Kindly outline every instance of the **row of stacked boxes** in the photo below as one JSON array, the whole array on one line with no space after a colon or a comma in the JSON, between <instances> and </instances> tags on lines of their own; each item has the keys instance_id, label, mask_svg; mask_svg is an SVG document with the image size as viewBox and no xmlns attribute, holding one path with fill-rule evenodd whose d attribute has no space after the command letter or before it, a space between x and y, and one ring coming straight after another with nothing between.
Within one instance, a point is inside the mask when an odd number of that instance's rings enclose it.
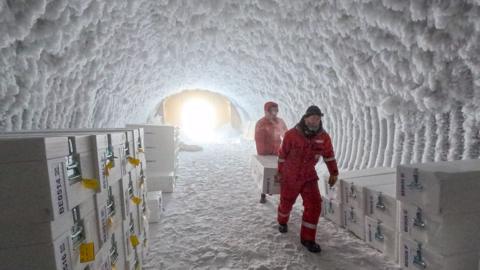
<instances>
[{"instance_id":1,"label":"row of stacked boxes","mask_svg":"<svg viewBox=\"0 0 480 270\"><path fill-rule=\"evenodd\" d=\"M338 184L331 189L327 185L328 180L324 178L321 188L323 197L323 216L351 232L374 248L385 254L390 259L400 264L403 269L449 269L475 270L479 268L480 234L480 203L476 198L480 192L480 160L457 161L404 165L400 165L396 168L377 168L343 173Z\"/></svg>"},{"instance_id":2,"label":"row of stacked boxes","mask_svg":"<svg viewBox=\"0 0 480 270\"><path fill-rule=\"evenodd\" d=\"M1 201L5 205L4 217L0 221L0 259L5 269L141 269L142 261L148 250L148 210L146 206L146 189L145 160L143 152L143 134L141 129L131 129L83 130L51 130L0 134L0 141Z\"/></svg>"},{"instance_id":3,"label":"row of stacked boxes","mask_svg":"<svg viewBox=\"0 0 480 270\"><path fill-rule=\"evenodd\" d=\"M174 191L176 185L178 164L178 156L180 148L179 131L177 127L166 125L139 124L135 125L127 125L127 127L144 128L146 146L145 153L148 170L149 180L149 191L161 191L165 193L170 193Z\"/></svg>"},{"instance_id":4,"label":"row of stacked boxes","mask_svg":"<svg viewBox=\"0 0 480 270\"><path fill-rule=\"evenodd\" d=\"M174 192L177 180L178 156L180 150L179 129L173 126L167 125L137 124L126 126L130 128L143 128L145 136L144 139L146 144L145 153L147 168L147 172L149 176L149 180L148 191L146 201L150 210L149 223L156 223L160 222L163 209L163 194Z\"/></svg>"}]
</instances>

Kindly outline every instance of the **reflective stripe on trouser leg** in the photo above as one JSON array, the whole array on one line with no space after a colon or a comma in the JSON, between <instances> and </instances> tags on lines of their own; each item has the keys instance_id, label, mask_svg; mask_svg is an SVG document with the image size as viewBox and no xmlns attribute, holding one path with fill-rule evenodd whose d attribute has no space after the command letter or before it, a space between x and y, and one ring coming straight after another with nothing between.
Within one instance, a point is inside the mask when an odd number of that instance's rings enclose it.
<instances>
[{"instance_id":1,"label":"reflective stripe on trouser leg","mask_svg":"<svg viewBox=\"0 0 480 270\"><path fill-rule=\"evenodd\" d=\"M277 219L278 223L283 224L288 223L290 213L294 204L299 193L300 189L296 181L286 176L282 181L280 188L280 202L278 208L278 212Z\"/></svg>"},{"instance_id":2,"label":"reflective stripe on trouser leg","mask_svg":"<svg viewBox=\"0 0 480 270\"><path fill-rule=\"evenodd\" d=\"M281 201L278 208L277 215L277 220L279 224L287 224L288 222L293 203L291 203L291 205L289 200L283 200L283 202Z\"/></svg>"},{"instance_id":3,"label":"reflective stripe on trouser leg","mask_svg":"<svg viewBox=\"0 0 480 270\"><path fill-rule=\"evenodd\" d=\"M303 226L309 229L315 229L317 228L317 224L314 224L303 221L302 223L302 227Z\"/></svg>"},{"instance_id":4,"label":"reflective stripe on trouser leg","mask_svg":"<svg viewBox=\"0 0 480 270\"><path fill-rule=\"evenodd\" d=\"M282 213L279 209L278 213L277 220L279 224L287 224L289 219L290 213Z\"/></svg>"},{"instance_id":5,"label":"reflective stripe on trouser leg","mask_svg":"<svg viewBox=\"0 0 480 270\"><path fill-rule=\"evenodd\" d=\"M314 224L303 221L302 223L301 230L301 238L302 240L315 241L317 228L317 224Z\"/></svg>"},{"instance_id":6,"label":"reflective stripe on trouser leg","mask_svg":"<svg viewBox=\"0 0 480 270\"><path fill-rule=\"evenodd\" d=\"M317 181L307 181L302 188L301 195L303 199L304 211L302 219L303 221L301 229L301 239L306 240L314 241L316 236L316 230L319 218L321 211L321 198L320 193L318 187Z\"/></svg>"}]
</instances>

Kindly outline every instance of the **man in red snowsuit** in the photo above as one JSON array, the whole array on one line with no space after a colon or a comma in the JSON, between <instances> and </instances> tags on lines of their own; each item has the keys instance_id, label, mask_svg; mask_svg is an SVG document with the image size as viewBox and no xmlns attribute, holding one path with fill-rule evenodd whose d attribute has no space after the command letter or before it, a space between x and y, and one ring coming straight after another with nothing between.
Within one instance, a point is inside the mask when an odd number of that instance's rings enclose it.
<instances>
[{"instance_id":1,"label":"man in red snowsuit","mask_svg":"<svg viewBox=\"0 0 480 270\"><path fill-rule=\"evenodd\" d=\"M285 132L288 130L285 123L282 119L277 116L278 112L278 105L271 101L264 104L265 116L258 121L257 122L255 128L255 138L257 153L259 155L277 155L282 140ZM266 203L266 196L263 192L261 195L260 203Z\"/></svg>"},{"instance_id":2,"label":"man in red snowsuit","mask_svg":"<svg viewBox=\"0 0 480 270\"><path fill-rule=\"evenodd\" d=\"M315 242L317 225L321 211L321 198L317 182L319 178L314 167L322 156L328 168L330 174L329 185L332 186L337 182L338 170L333 148L329 134L323 129L321 119L323 115L320 109L316 106L310 106L301 120L295 127L286 132L283 142L279 150L278 169L278 173L277 177L281 184L280 203L278 209L278 215L279 231L285 234L288 230L287 223L289 219L290 212L299 194L302 196L304 208L301 230L301 242L310 252L321 252L320 246Z\"/></svg>"},{"instance_id":3,"label":"man in red snowsuit","mask_svg":"<svg viewBox=\"0 0 480 270\"><path fill-rule=\"evenodd\" d=\"M255 127L255 138L257 153L259 155L277 155L284 134L287 130L286 124L282 119L277 116L278 112L278 104L270 101L264 104L265 116L258 120Z\"/></svg>"}]
</instances>

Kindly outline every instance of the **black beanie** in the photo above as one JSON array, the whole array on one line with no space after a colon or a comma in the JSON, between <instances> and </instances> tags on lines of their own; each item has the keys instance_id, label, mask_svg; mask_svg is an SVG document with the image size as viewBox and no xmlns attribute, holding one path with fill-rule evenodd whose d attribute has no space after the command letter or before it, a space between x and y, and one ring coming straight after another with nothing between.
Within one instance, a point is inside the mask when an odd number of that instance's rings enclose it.
<instances>
[{"instance_id":1,"label":"black beanie","mask_svg":"<svg viewBox=\"0 0 480 270\"><path fill-rule=\"evenodd\" d=\"M308 117L312 115L317 115L322 117L323 115L323 114L318 106L312 105L306 110L306 112L304 116L304 117Z\"/></svg>"}]
</instances>

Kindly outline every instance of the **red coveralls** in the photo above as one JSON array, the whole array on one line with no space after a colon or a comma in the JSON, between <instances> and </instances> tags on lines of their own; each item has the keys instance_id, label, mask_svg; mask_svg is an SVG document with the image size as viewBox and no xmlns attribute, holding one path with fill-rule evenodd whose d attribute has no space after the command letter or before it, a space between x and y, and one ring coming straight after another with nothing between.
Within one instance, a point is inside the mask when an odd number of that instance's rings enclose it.
<instances>
[{"instance_id":1,"label":"red coveralls","mask_svg":"<svg viewBox=\"0 0 480 270\"><path fill-rule=\"evenodd\" d=\"M277 155L282 139L282 137L287 130L286 124L282 119L277 117L275 120L270 120L263 116L256 124L255 131L255 139L257 151L257 155ZM266 114L270 109L272 107L278 107L277 103L271 102L267 102L264 107Z\"/></svg>"},{"instance_id":2,"label":"red coveralls","mask_svg":"<svg viewBox=\"0 0 480 270\"><path fill-rule=\"evenodd\" d=\"M319 178L316 172L315 167L321 155L323 157L326 164L331 175L338 175L338 170L331 141L329 134L322 130L314 137L310 139L304 136L303 132L297 128L293 128L286 132L281 148L279 150L278 170L281 175L281 180L280 203L278 209L278 220L279 224L287 224L292 207L296 200L299 194L302 196L304 208L301 231L301 240L315 241L317 225L321 211L321 198L317 182Z\"/></svg>"}]
</instances>

